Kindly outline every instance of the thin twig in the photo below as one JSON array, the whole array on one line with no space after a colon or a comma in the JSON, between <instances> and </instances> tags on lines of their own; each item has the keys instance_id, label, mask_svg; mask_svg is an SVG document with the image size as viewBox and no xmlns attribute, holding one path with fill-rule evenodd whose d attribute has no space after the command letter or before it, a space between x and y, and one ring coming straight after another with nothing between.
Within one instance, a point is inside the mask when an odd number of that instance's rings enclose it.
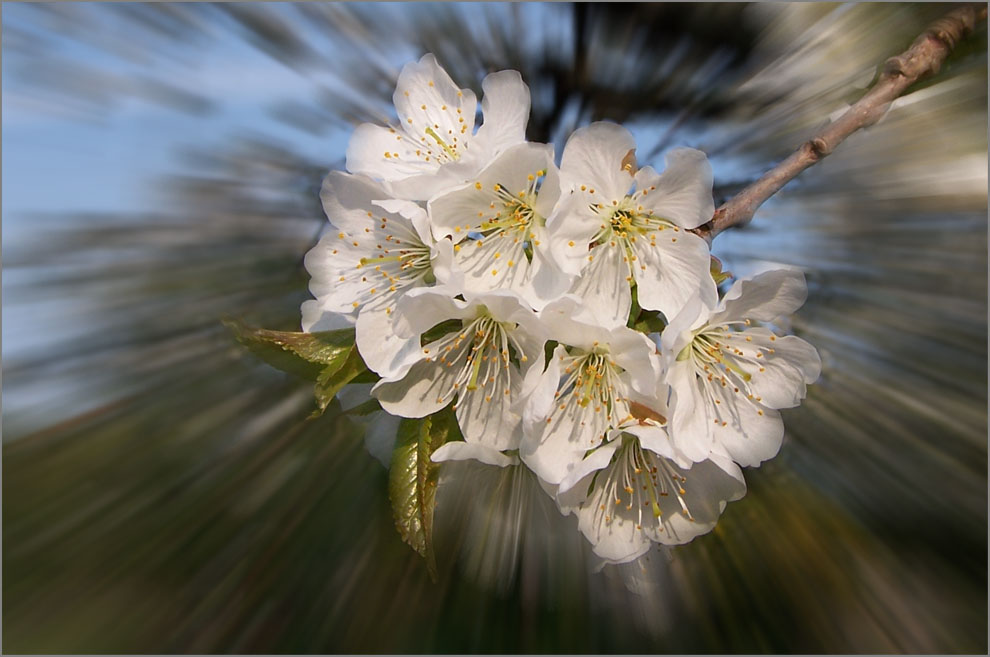
<instances>
[{"instance_id":1,"label":"thin twig","mask_svg":"<svg viewBox=\"0 0 990 657\"><path fill-rule=\"evenodd\" d=\"M959 42L972 31L977 22L987 17L987 6L977 4L957 8L929 26L912 44L907 51L886 61L882 73L876 82L865 95L839 118L802 145L792 154L718 208L709 222L693 231L710 242L718 234L727 228L747 222L764 202L800 173L834 151L841 142L854 132L877 122L888 110L892 102L914 83L925 76L937 73L946 58Z\"/></svg>"}]
</instances>

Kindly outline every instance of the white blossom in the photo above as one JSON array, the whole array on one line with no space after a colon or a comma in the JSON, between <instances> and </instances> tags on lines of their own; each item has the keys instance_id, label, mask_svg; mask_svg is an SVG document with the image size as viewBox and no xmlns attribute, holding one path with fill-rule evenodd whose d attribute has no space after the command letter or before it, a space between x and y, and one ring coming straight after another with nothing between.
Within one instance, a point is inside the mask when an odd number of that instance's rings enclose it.
<instances>
[{"instance_id":1,"label":"white blossom","mask_svg":"<svg viewBox=\"0 0 990 657\"><path fill-rule=\"evenodd\" d=\"M707 460L684 467L678 464L666 435L660 426L634 424L612 433L614 437L583 460L559 488L557 502L563 513L574 513L578 518L579 529L592 544L594 553L607 562L620 563L631 561L645 554L654 543L669 545L683 544L713 528L727 503L741 498L747 490L740 469L725 454L712 454Z\"/></svg>"},{"instance_id":2,"label":"white blossom","mask_svg":"<svg viewBox=\"0 0 990 657\"><path fill-rule=\"evenodd\" d=\"M518 72L509 70L489 74L482 83L484 124L474 133L477 98L471 90L458 88L432 54L426 54L417 62L407 64L400 73L393 99L399 120L397 125L388 127L367 123L360 125L353 134L347 149L346 164L347 170L383 180L396 197L424 201L472 177L508 147L524 141L530 105L529 91Z\"/></svg>"},{"instance_id":3,"label":"white blossom","mask_svg":"<svg viewBox=\"0 0 990 657\"><path fill-rule=\"evenodd\" d=\"M815 348L796 336L780 337L753 322L772 322L783 315L793 313L805 301L806 289L803 274L790 270L772 270L749 279L736 281L713 310L696 301L684 309L664 330L661 339L666 381L672 390L670 434L675 447L694 461L704 459L711 450L721 448L741 465L752 466L775 455L779 449L783 434L783 424L777 409L796 406L805 395L806 385L814 382L820 374L821 362Z\"/></svg>"},{"instance_id":4,"label":"white blossom","mask_svg":"<svg viewBox=\"0 0 990 657\"><path fill-rule=\"evenodd\" d=\"M548 333L549 338L558 342L546 371L527 389L531 390L525 412L526 437L520 449L520 457L543 481L558 485L580 461L588 450L597 447L606 439L608 431L619 426L630 418L630 400L637 393L648 398L655 397L660 371L655 345L642 334L624 327L604 327L574 297L568 296L550 304L540 313L540 319Z\"/></svg>"},{"instance_id":5,"label":"white blossom","mask_svg":"<svg viewBox=\"0 0 990 657\"><path fill-rule=\"evenodd\" d=\"M382 379L371 391L388 413L411 418L424 417L441 410L453 402L458 423L465 441L448 443L434 454L434 460L473 458L498 465L506 465L511 461L497 452L518 449L522 436L520 408L523 380L530 368L543 369L544 331L535 314L511 291L501 291L468 297L467 302L454 299L451 289L431 288L411 291L400 300L396 313L397 331L418 342L425 332L449 320L456 320L444 334L423 345L403 369L404 374Z\"/></svg>"},{"instance_id":6,"label":"white blossom","mask_svg":"<svg viewBox=\"0 0 990 657\"><path fill-rule=\"evenodd\" d=\"M331 172L320 195L332 228L305 257L313 299L302 305L304 331L354 326L356 346L367 366L382 377L369 391L385 411L368 417L367 445L377 459L389 463L399 417L424 418L452 406L463 440L448 441L431 455L434 461L466 460L530 469L564 514L573 514L597 556L610 564L633 561L657 544L680 545L712 529L728 502L742 497L747 489L739 466L754 466L777 453L784 431L778 410L798 405L822 367L815 348L795 336L777 336L769 325L802 305L807 289L801 273L781 269L736 282L720 301L711 273L708 243L690 231L712 219L712 170L703 152L685 147L668 151L663 172L636 167L634 137L621 125L599 122L573 132L556 167L552 145L525 142L530 92L517 71L494 72L483 80L483 125L475 129L477 99L470 89L458 87L430 53L402 68L393 98L399 122L389 127L364 123L356 129L347 148L347 173ZM627 326L634 298L640 308L661 313L667 325L657 340ZM369 392L355 385L341 399L349 408ZM544 362L548 339L555 346L550 362Z\"/></svg>"},{"instance_id":7,"label":"white blossom","mask_svg":"<svg viewBox=\"0 0 990 657\"><path fill-rule=\"evenodd\" d=\"M710 306L717 302L717 290L710 274L710 254L706 241L687 231L708 221L714 212L711 169L704 154L694 149L676 148L666 156L666 170L659 175L649 166L635 172L633 138L626 129L614 124L601 122L578 130L570 137L563 152L560 174L564 194L547 226L551 248L564 271L578 277L571 291L583 298L589 306L618 325L626 323L631 307L631 287L636 284L639 306L662 312L669 320L690 300L697 297Z\"/></svg>"},{"instance_id":8,"label":"white blossom","mask_svg":"<svg viewBox=\"0 0 990 657\"><path fill-rule=\"evenodd\" d=\"M453 270L463 274L463 289L476 293L499 289L513 289L537 310L566 291L570 284L570 277L563 273L553 260L546 237L545 223L560 196L559 180L551 145L524 143L509 148L477 175L476 179L432 199L427 206L435 237L450 237L454 243Z\"/></svg>"},{"instance_id":9,"label":"white blossom","mask_svg":"<svg viewBox=\"0 0 990 657\"><path fill-rule=\"evenodd\" d=\"M399 297L410 289L433 285L437 271L447 271L451 257L451 244L434 242L428 226L425 210L415 203L390 199L379 183L362 176L333 172L325 179L321 193L324 209L333 227L305 257L305 265L311 276L310 289L316 298L303 304L303 331L316 330L328 324L328 316L341 314L355 324L357 348L368 367L384 376L396 374L409 355L417 350L419 345L414 339L396 336L391 314Z\"/></svg>"}]
</instances>

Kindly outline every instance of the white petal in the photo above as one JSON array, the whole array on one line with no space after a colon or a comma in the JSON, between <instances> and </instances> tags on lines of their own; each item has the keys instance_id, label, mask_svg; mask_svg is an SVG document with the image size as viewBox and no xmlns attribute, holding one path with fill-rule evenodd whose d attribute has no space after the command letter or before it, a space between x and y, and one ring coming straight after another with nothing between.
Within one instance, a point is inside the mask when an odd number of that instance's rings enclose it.
<instances>
[{"instance_id":1,"label":"white petal","mask_svg":"<svg viewBox=\"0 0 990 657\"><path fill-rule=\"evenodd\" d=\"M715 211L712 192L713 182L712 169L704 153L691 148L678 148L670 151L665 157L666 169L658 177L652 169L646 167L636 174L638 190L654 187L640 202L657 216L670 220L682 228L691 229L710 221Z\"/></svg>"},{"instance_id":2,"label":"white petal","mask_svg":"<svg viewBox=\"0 0 990 657\"><path fill-rule=\"evenodd\" d=\"M531 272L529 276L530 283L523 297L538 311L551 301L560 297L570 289L573 284L573 278L565 273L552 254L549 244L545 227L533 227L532 232L535 236L534 241L533 256Z\"/></svg>"},{"instance_id":3,"label":"white petal","mask_svg":"<svg viewBox=\"0 0 990 657\"><path fill-rule=\"evenodd\" d=\"M642 447L669 459L674 459L674 450L666 431L664 428L652 425L638 424L623 427L624 432L634 435L638 438Z\"/></svg>"},{"instance_id":4,"label":"white petal","mask_svg":"<svg viewBox=\"0 0 990 657\"><path fill-rule=\"evenodd\" d=\"M702 391L690 360L673 363L667 370L666 379L671 391L669 426L668 431L674 447L692 461L698 462L707 458L714 441L713 429L714 417L713 410L708 407L713 404Z\"/></svg>"},{"instance_id":5,"label":"white petal","mask_svg":"<svg viewBox=\"0 0 990 657\"><path fill-rule=\"evenodd\" d=\"M482 444L453 441L445 444L432 453L431 459L435 462L473 460L489 465L504 467L517 464L519 460L515 457L503 454L499 451Z\"/></svg>"},{"instance_id":6,"label":"white petal","mask_svg":"<svg viewBox=\"0 0 990 657\"><path fill-rule=\"evenodd\" d=\"M421 418L441 410L451 402L449 398L439 399L451 389L455 377L459 370L456 366L448 367L436 361L419 360L413 364L400 379L381 379L372 390L372 395L379 400L384 410L393 415L410 418Z\"/></svg>"},{"instance_id":7,"label":"white petal","mask_svg":"<svg viewBox=\"0 0 990 657\"><path fill-rule=\"evenodd\" d=\"M457 402L456 414L459 426L466 442L484 445L498 451L518 448L522 437L522 418L513 408L518 404L522 378L514 366L510 364L506 371L499 363L497 367L497 374L494 381L485 380L486 366L481 367L482 377L476 390L470 391L465 390L460 393Z\"/></svg>"},{"instance_id":8,"label":"white petal","mask_svg":"<svg viewBox=\"0 0 990 657\"><path fill-rule=\"evenodd\" d=\"M546 224L546 237L553 259L563 271L572 276L580 274L587 264L589 246L602 225L602 218L591 209L581 193L566 193L557 204Z\"/></svg>"},{"instance_id":9,"label":"white petal","mask_svg":"<svg viewBox=\"0 0 990 657\"><path fill-rule=\"evenodd\" d=\"M323 309L318 300L307 300L301 306L302 319L301 323L303 332L313 332L344 329L353 327L356 319L353 314L343 314Z\"/></svg>"},{"instance_id":10,"label":"white petal","mask_svg":"<svg viewBox=\"0 0 990 657\"><path fill-rule=\"evenodd\" d=\"M586 451L600 445L606 436L608 425L606 413L601 408L596 412L594 402L581 406L572 394L567 393L555 399L549 410L549 415L532 417L533 433L520 448L520 457L543 480L552 484L560 484L574 468L580 464ZM534 439L537 429L540 437ZM547 376L553 376L549 369Z\"/></svg>"},{"instance_id":11,"label":"white petal","mask_svg":"<svg viewBox=\"0 0 990 657\"><path fill-rule=\"evenodd\" d=\"M635 142L628 130L614 123L597 122L574 132L567 141L563 152L560 170L562 187L566 190L580 190L581 185L588 187L588 201L610 205L613 200L618 201L624 198L632 186L633 180L629 170L623 168L624 160L630 151L635 149ZM596 189L592 195L590 189Z\"/></svg>"},{"instance_id":12,"label":"white petal","mask_svg":"<svg viewBox=\"0 0 990 657\"><path fill-rule=\"evenodd\" d=\"M484 94L482 102L483 124L478 130L475 141L486 150L489 156L495 156L509 147L524 141L530 110L530 93L520 74L514 70L506 70L490 74L481 82Z\"/></svg>"},{"instance_id":13,"label":"white petal","mask_svg":"<svg viewBox=\"0 0 990 657\"><path fill-rule=\"evenodd\" d=\"M520 450L531 453L538 447L541 434L545 427L546 419L551 413L555 400L555 395L560 379L560 360L567 355L566 348L562 345L558 345L552 355L545 371L537 368L531 368L526 374L522 390L525 400L523 405L524 435Z\"/></svg>"},{"instance_id":14,"label":"white petal","mask_svg":"<svg viewBox=\"0 0 990 657\"><path fill-rule=\"evenodd\" d=\"M628 378L630 386L641 394L651 398L657 393L661 370L659 358L656 354L656 347L650 339L637 331L621 326L613 329L605 342L608 346L614 360L625 371L622 376Z\"/></svg>"},{"instance_id":15,"label":"white petal","mask_svg":"<svg viewBox=\"0 0 990 657\"><path fill-rule=\"evenodd\" d=\"M636 520L625 518L621 512L614 517L610 516L610 521L606 523L601 516L599 507L601 494L600 488L596 486L590 498L587 493L596 477L593 472L572 485L567 491L558 494L558 503L563 513L576 513L579 529L592 544L594 553L609 563L623 563L634 560L649 551L653 544L643 531L636 529ZM596 474L599 480L605 476L605 469ZM613 513L611 509L604 513Z\"/></svg>"},{"instance_id":16,"label":"white petal","mask_svg":"<svg viewBox=\"0 0 990 657\"><path fill-rule=\"evenodd\" d=\"M817 380L821 369L821 362L817 351L807 342L795 336L785 336L771 341L765 337L755 337L753 343L774 349L773 353L766 353L762 365L764 371L751 372L750 389L753 395L760 398L763 405L776 409L796 407L806 395L806 384L810 384ZM752 329L744 333L758 336L771 334L767 329Z\"/></svg>"},{"instance_id":17,"label":"white petal","mask_svg":"<svg viewBox=\"0 0 990 657\"><path fill-rule=\"evenodd\" d=\"M715 405L711 400L706 406L706 417L711 422L710 426L714 443L721 445L733 460L744 466L754 466L776 455L780 448L784 432L783 423L777 411L750 400L741 393L734 393L731 387L724 387L720 385L714 387L717 398L721 400L717 415Z\"/></svg>"},{"instance_id":18,"label":"white petal","mask_svg":"<svg viewBox=\"0 0 990 657\"><path fill-rule=\"evenodd\" d=\"M373 201L374 205L383 209L390 213L399 215L409 220L421 242L425 245L432 244L434 240L430 229L430 223L425 209L419 204L412 201L397 199L382 199Z\"/></svg>"},{"instance_id":19,"label":"white petal","mask_svg":"<svg viewBox=\"0 0 990 657\"><path fill-rule=\"evenodd\" d=\"M400 180L419 175L435 173L440 166L440 162L433 158L428 161L414 154L415 149L404 139L402 134L393 129L367 123L357 126L351 137L346 152L346 167L349 172L387 181Z\"/></svg>"},{"instance_id":20,"label":"white petal","mask_svg":"<svg viewBox=\"0 0 990 657\"><path fill-rule=\"evenodd\" d=\"M493 318L502 322L513 322L521 325L522 330L529 335L539 337L544 335L545 331L538 319L537 315L519 295L511 290L495 290L481 294L464 294L468 302L467 309L473 309L483 305L489 311ZM541 350L544 339L538 344ZM527 355L534 355L527 351Z\"/></svg>"},{"instance_id":21,"label":"white petal","mask_svg":"<svg viewBox=\"0 0 990 657\"><path fill-rule=\"evenodd\" d=\"M619 443L615 441L603 445L574 465L568 474L561 482L558 488L558 495L565 493L588 475L607 467Z\"/></svg>"},{"instance_id":22,"label":"white petal","mask_svg":"<svg viewBox=\"0 0 990 657\"><path fill-rule=\"evenodd\" d=\"M724 319L750 319L770 322L783 315L791 314L803 304L807 296L807 289L803 273L797 270L785 269L777 269L764 272L750 279L742 279L735 282L725 296L719 306L721 310L711 317L710 323L715 324Z\"/></svg>"},{"instance_id":23,"label":"white petal","mask_svg":"<svg viewBox=\"0 0 990 657\"><path fill-rule=\"evenodd\" d=\"M693 338L694 330L703 326L711 313L711 309L704 304L699 296L688 301L679 313L672 318L661 334L660 343L665 362L676 357L680 352Z\"/></svg>"},{"instance_id":24,"label":"white petal","mask_svg":"<svg viewBox=\"0 0 990 657\"><path fill-rule=\"evenodd\" d=\"M394 329L395 322L390 315L386 313L384 308L378 309L366 308L359 314L356 325L356 345L361 356L368 368L385 378L402 375L414 361L420 357L420 343L419 336L401 337L395 334Z\"/></svg>"},{"instance_id":25,"label":"white petal","mask_svg":"<svg viewBox=\"0 0 990 657\"><path fill-rule=\"evenodd\" d=\"M729 502L743 497L746 491L746 484L743 473L739 467L724 450L721 446L718 446L709 457L709 461L714 464L733 479L741 486L737 489L738 497L727 498Z\"/></svg>"},{"instance_id":26,"label":"white petal","mask_svg":"<svg viewBox=\"0 0 990 657\"><path fill-rule=\"evenodd\" d=\"M406 64L400 73L393 99L400 121L400 125L410 137L419 141L424 149L428 147L439 153L443 152L434 138L425 131L430 130L451 145L453 137L457 136L459 142L468 140L473 130L477 101L472 90L458 88L443 68L441 68L432 54L426 54L419 61Z\"/></svg>"},{"instance_id":27,"label":"white petal","mask_svg":"<svg viewBox=\"0 0 990 657\"><path fill-rule=\"evenodd\" d=\"M553 146L549 145L549 162L543 169L546 173L543 181L540 187L535 208L538 214L545 219L549 219L561 196L562 192L559 175L559 171L554 162Z\"/></svg>"},{"instance_id":28,"label":"white petal","mask_svg":"<svg viewBox=\"0 0 990 657\"><path fill-rule=\"evenodd\" d=\"M411 289L396 302L394 311L395 333L403 337L418 336L447 319L463 319L473 315L473 310L468 308L466 303L453 298L457 291L446 287L436 286L435 287Z\"/></svg>"},{"instance_id":29,"label":"white petal","mask_svg":"<svg viewBox=\"0 0 990 657\"><path fill-rule=\"evenodd\" d=\"M358 238L366 234L364 230L380 222L380 216L385 216L387 221L403 226L411 237L417 237L408 218L399 213L386 210L382 205L389 197L388 193L380 183L361 175L353 175L338 171L332 171L323 179L320 195L324 210L331 223L339 230L353 235Z\"/></svg>"},{"instance_id":30,"label":"white petal","mask_svg":"<svg viewBox=\"0 0 990 657\"><path fill-rule=\"evenodd\" d=\"M550 337L559 343L589 351L598 343L607 341L610 336L609 330L598 323L598 317L590 311L581 298L573 294L567 294L546 305L539 313L540 322L545 326Z\"/></svg>"},{"instance_id":31,"label":"white petal","mask_svg":"<svg viewBox=\"0 0 990 657\"><path fill-rule=\"evenodd\" d=\"M638 240L632 245L638 260L632 270L638 284L638 301L642 308L661 311L668 320L674 318L692 298L699 297L706 306L714 307L717 302L717 289L710 273L710 252L704 239L685 231L667 229L655 232L655 243L645 239Z\"/></svg>"},{"instance_id":32,"label":"white petal","mask_svg":"<svg viewBox=\"0 0 990 657\"><path fill-rule=\"evenodd\" d=\"M463 273L462 283L466 291L477 294L498 290L511 289L527 299L536 297L532 282L532 265L525 255L522 241L516 244L504 239L492 238L488 239L467 240L454 247L454 265L458 271Z\"/></svg>"},{"instance_id":33,"label":"white petal","mask_svg":"<svg viewBox=\"0 0 990 657\"><path fill-rule=\"evenodd\" d=\"M591 312L595 313L601 323L607 326L626 325L631 306L630 284L627 280L629 270L622 247L618 245L613 247L606 243L593 248L586 257L590 260L571 288L570 293L579 296Z\"/></svg>"},{"instance_id":34,"label":"white petal","mask_svg":"<svg viewBox=\"0 0 990 657\"><path fill-rule=\"evenodd\" d=\"M453 243L447 238L440 240L434 244L432 253L431 268L439 284L450 288L463 289L463 273L454 266L454 258Z\"/></svg>"},{"instance_id":35,"label":"white petal","mask_svg":"<svg viewBox=\"0 0 990 657\"><path fill-rule=\"evenodd\" d=\"M454 162L445 164L424 174L411 176L398 180L389 181L385 183L389 193L398 198L416 201L427 201L433 197L467 181L467 179L476 173L477 168L461 162Z\"/></svg>"},{"instance_id":36,"label":"white petal","mask_svg":"<svg viewBox=\"0 0 990 657\"><path fill-rule=\"evenodd\" d=\"M364 439L365 447L369 453L386 467L390 467L392 454L394 450L399 426L401 418L382 412L374 412L367 420Z\"/></svg>"},{"instance_id":37,"label":"white petal","mask_svg":"<svg viewBox=\"0 0 990 657\"><path fill-rule=\"evenodd\" d=\"M684 514L679 501L672 495L662 499L660 504L663 521L663 531L650 531L652 539L663 544L674 545L686 543L698 536L709 532L715 525L727 502L739 499L745 495L746 487L740 470L729 462L724 465L735 470L732 474L710 460L694 464L689 470L673 466L686 480L681 484L685 492L681 497L690 514L690 518Z\"/></svg>"}]
</instances>

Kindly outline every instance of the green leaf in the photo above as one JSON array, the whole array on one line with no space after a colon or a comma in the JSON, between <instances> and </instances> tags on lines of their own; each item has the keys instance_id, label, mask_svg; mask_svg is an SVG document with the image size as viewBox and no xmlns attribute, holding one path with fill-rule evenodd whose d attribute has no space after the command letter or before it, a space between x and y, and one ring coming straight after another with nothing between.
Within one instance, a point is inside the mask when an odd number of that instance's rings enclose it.
<instances>
[{"instance_id":1,"label":"green leaf","mask_svg":"<svg viewBox=\"0 0 990 657\"><path fill-rule=\"evenodd\" d=\"M314 393L318 408L310 417L318 417L323 413L336 395L346 384L353 382L375 382L379 378L368 370L355 346L355 333L353 329L315 332L311 333L277 331L250 327L237 320L225 320L224 324L230 329L241 343L257 356L277 369L315 381Z\"/></svg>"},{"instance_id":2,"label":"green leaf","mask_svg":"<svg viewBox=\"0 0 990 657\"><path fill-rule=\"evenodd\" d=\"M351 347L342 363L333 363L324 368L318 375L314 391L318 407L318 410L313 413L312 417L317 417L323 413L336 395L344 386L353 381L360 375L368 371L366 365L355 347Z\"/></svg>"},{"instance_id":3,"label":"green leaf","mask_svg":"<svg viewBox=\"0 0 990 657\"><path fill-rule=\"evenodd\" d=\"M429 459L432 453L447 441L460 438L454 413L449 408L422 419L404 419L400 425L389 474L389 496L397 529L403 540L426 559L428 572L433 580L437 580L437 571L432 539L433 522L438 466Z\"/></svg>"},{"instance_id":4,"label":"green leaf","mask_svg":"<svg viewBox=\"0 0 990 657\"><path fill-rule=\"evenodd\" d=\"M257 356L277 369L312 380L318 380L329 368L340 369L347 360L354 348L355 334L353 329L347 329L309 333L276 331L251 327L237 320L225 320L224 324L244 346Z\"/></svg>"}]
</instances>

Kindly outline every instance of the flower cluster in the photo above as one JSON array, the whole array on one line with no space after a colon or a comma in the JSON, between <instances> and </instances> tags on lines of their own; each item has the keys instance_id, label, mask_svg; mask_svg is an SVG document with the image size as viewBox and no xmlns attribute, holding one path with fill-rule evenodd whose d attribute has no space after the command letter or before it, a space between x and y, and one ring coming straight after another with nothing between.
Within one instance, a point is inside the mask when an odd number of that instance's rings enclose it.
<instances>
[{"instance_id":1,"label":"flower cluster","mask_svg":"<svg viewBox=\"0 0 990 657\"><path fill-rule=\"evenodd\" d=\"M645 553L653 543L680 544L711 529L727 503L746 493L740 466L754 466L777 454L784 431L778 409L796 406L821 370L816 350L799 338L774 334L772 323L800 307L807 292L802 274L780 269L735 282L720 299L707 242L690 231L712 218L712 171L703 152L682 147L668 153L663 172L636 166L632 134L619 125L602 122L577 130L569 139L556 166L553 146L524 141L530 103L528 88L515 70L493 73L483 80L482 125L475 130L476 96L458 87L430 54L402 69L393 98L399 121L393 126L360 125L349 142L345 172L331 172L323 185L322 202L333 228L305 258L315 298L302 306L304 331L353 324L360 356L381 378L371 391L388 414L419 419L452 406L463 438L438 447L432 461L475 459L498 467L521 463L536 473L563 513L573 513L596 554L608 562L627 562Z\"/></svg>"}]
</instances>

